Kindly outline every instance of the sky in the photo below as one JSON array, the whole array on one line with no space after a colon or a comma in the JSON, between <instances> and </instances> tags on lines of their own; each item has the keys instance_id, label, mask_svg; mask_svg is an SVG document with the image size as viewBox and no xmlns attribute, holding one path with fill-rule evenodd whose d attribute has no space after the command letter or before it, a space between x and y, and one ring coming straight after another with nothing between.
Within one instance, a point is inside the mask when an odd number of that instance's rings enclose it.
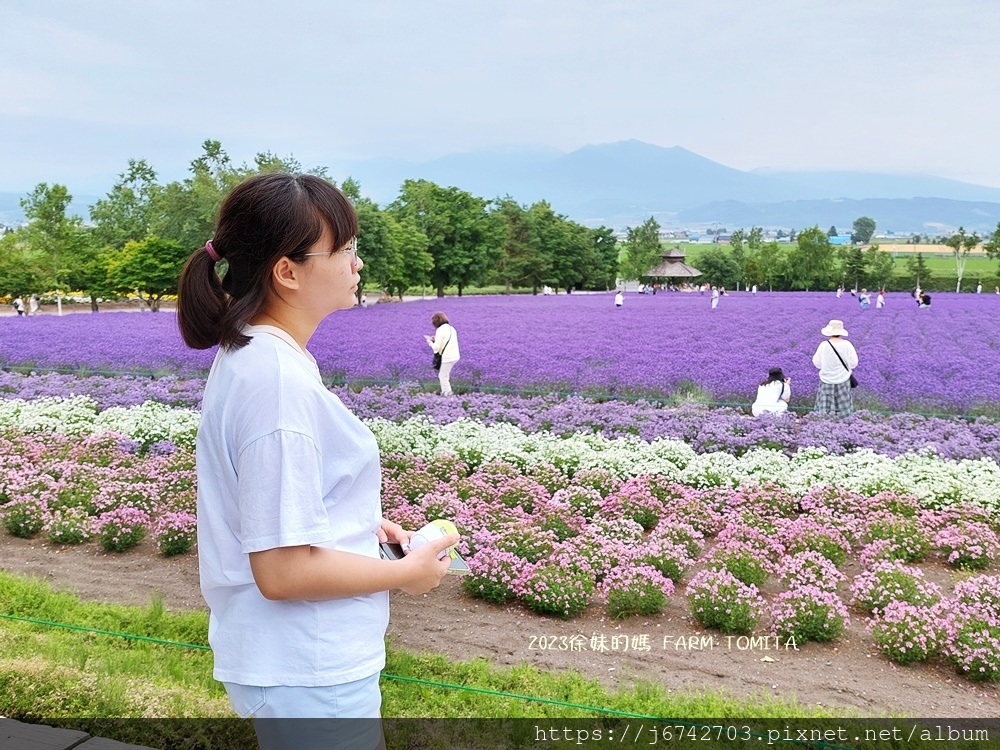
<instances>
[{"instance_id":1,"label":"sky","mask_svg":"<svg viewBox=\"0 0 1000 750\"><path fill-rule=\"evenodd\" d=\"M65 183L74 191L104 194L131 158L146 158L164 181L183 178L205 139L218 139L237 164L264 150L298 159L306 168L380 156L422 161L453 153L527 145L571 151L585 145L635 139L667 147L678 145L733 168L815 169L930 174L999 187L1000 57L993 48L1000 28L1000 4L992 0L604 0L238 0L0 0L0 191L25 192L38 182Z\"/></svg>"}]
</instances>

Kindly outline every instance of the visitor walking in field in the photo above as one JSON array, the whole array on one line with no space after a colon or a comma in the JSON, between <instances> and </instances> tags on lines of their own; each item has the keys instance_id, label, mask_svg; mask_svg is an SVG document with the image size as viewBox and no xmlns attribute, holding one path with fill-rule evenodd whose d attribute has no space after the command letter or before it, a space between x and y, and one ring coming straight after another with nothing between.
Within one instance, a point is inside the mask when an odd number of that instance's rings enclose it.
<instances>
[{"instance_id":1,"label":"visitor walking in field","mask_svg":"<svg viewBox=\"0 0 1000 750\"><path fill-rule=\"evenodd\" d=\"M715 310L718 306L720 294L718 287L712 286L711 305L711 309Z\"/></svg>"},{"instance_id":2,"label":"visitor walking in field","mask_svg":"<svg viewBox=\"0 0 1000 750\"><path fill-rule=\"evenodd\" d=\"M38 315L40 308L39 300L37 294L31 294L29 300L29 304L28 315Z\"/></svg>"},{"instance_id":3,"label":"visitor walking in field","mask_svg":"<svg viewBox=\"0 0 1000 750\"><path fill-rule=\"evenodd\" d=\"M25 308L24 303L21 296L17 295L13 301L13 307L19 317L23 316L25 313Z\"/></svg>"},{"instance_id":4,"label":"visitor walking in field","mask_svg":"<svg viewBox=\"0 0 1000 750\"><path fill-rule=\"evenodd\" d=\"M624 298L623 294L621 290L618 290L614 298L614 303L616 308L620 308L623 306Z\"/></svg>"},{"instance_id":5,"label":"visitor walking in field","mask_svg":"<svg viewBox=\"0 0 1000 750\"><path fill-rule=\"evenodd\" d=\"M435 312L432 317L432 323L436 329L434 336L425 336L425 339L435 353L435 365L438 369L438 373L441 395L446 396L454 395L450 384L450 373L454 365L460 358L459 344L457 333L443 312Z\"/></svg>"},{"instance_id":6,"label":"visitor walking in field","mask_svg":"<svg viewBox=\"0 0 1000 750\"><path fill-rule=\"evenodd\" d=\"M438 586L450 563L436 555L459 540L455 533L419 548L397 562L379 559L379 542L408 543L411 533L381 517L379 450L373 433L324 386L315 360L305 347L321 322L332 313L353 307L363 262L356 253L357 215L341 191L317 176L276 174L254 176L234 188L220 208L214 237L188 259L180 277L177 308L179 326L186 345L197 350L220 345L206 383L196 445L198 494L198 546L202 592L210 608L209 642L214 652L214 677L223 682L238 715L253 716L262 746L290 748L336 747L346 739L352 747L377 747L381 741L379 676L384 664L389 589L398 588L417 596ZM305 725L255 720L293 717L374 719L352 724L321 722L311 724L324 737L304 737ZM224 259L229 267L220 279L216 263Z\"/></svg>"},{"instance_id":7,"label":"visitor walking in field","mask_svg":"<svg viewBox=\"0 0 1000 750\"><path fill-rule=\"evenodd\" d=\"M790 378L786 377L780 367L769 369L767 378L759 384L756 399L751 407L752 414L756 417L765 412L774 413L782 413L787 411L790 395Z\"/></svg>"},{"instance_id":8,"label":"visitor walking in field","mask_svg":"<svg viewBox=\"0 0 1000 750\"><path fill-rule=\"evenodd\" d=\"M880 309L884 308L885 304L885 290L883 289L878 292L876 300L876 309Z\"/></svg>"},{"instance_id":9,"label":"visitor walking in field","mask_svg":"<svg viewBox=\"0 0 1000 750\"><path fill-rule=\"evenodd\" d=\"M858 355L853 345L845 338L849 335L841 320L830 320L827 326L821 329L821 334L828 338L819 345L812 359L813 364L818 369L820 381L815 404L815 410L822 413L839 414L850 414L853 410L853 397L851 383L853 371L858 366Z\"/></svg>"}]
</instances>

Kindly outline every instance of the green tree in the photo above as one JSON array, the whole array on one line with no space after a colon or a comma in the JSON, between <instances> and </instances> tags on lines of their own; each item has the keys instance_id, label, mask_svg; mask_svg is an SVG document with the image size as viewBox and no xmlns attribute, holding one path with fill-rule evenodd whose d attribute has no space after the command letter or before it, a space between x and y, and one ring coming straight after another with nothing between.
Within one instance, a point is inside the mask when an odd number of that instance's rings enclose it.
<instances>
[{"instance_id":1,"label":"green tree","mask_svg":"<svg viewBox=\"0 0 1000 750\"><path fill-rule=\"evenodd\" d=\"M203 153L192 162L190 168L191 176L180 182L169 183L163 190L158 192L153 203L154 218L149 232L161 239L176 242L190 254L212 237L218 210L223 198L245 175L245 171L234 168L228 155L218 141L206 140L203 144Z\"/></svg>"},{"instance_id":2,"label":"green tree","mask_svg":"<svg viewBox=\"0 0 1000 750\"><path fill-rule=\"evenodd\" d=\"M27 261L37 269L38 282L60 294L65 291L72 259L70 255L70 241L82 223L78 217L67 217L66 210L72 198L65 186L57 184L51 186L41 182L20 203L28 222L22 236L28 249Z\"/></svg>"},{"instance_id":3,"label":"green tree","mask_svg":"<svg viewBox=\"0 0 1000 750\"><path fill-rule=\"evenodd\" d=\"M551 255L541 244L536 226L541 208L527 209L509 196L494 201L490 217L495 227L494 234L500 248L493 274L496 281L504 285L506 294L510 293L512 287L530 286L536 294L541 284L546 283L550 276L552 265Z\"/></svg>"},{"instance_id":4,"label":"green tree","mask_svg":"<svg viewBox=\"0 0 1000 750\"><path fill-rule=\"evenodd\" d=\"M827 232L827 236L830 237L839 236L838 233L836 226L832 225L831 226Z\"/></svg>"},{"instance_id":5,"label":"green tree","mask_svg":"<svg viewBox=\"0 0 1000 750\"><path fill-rule=\"evenodd\" d=\"M660 240L660 226L653 216L637 227L627 227L626 238L623 244L619 267L622 278L627 280L644 278L648 270L658 264L662 248Z\"/></svg>"},{"instance_id":6,"label":"green tree","mask_svg":"<svg viewBox=\"0 0 1000 750\"><path fill-rule=\"evenodd\" d=\"M984 244L984 250L988 257L994 260L1000 259L1000 223L999 221L996 228L993 232L986 240ZM1000 279L1000 272L997 273L998 279Z\"/></svg>"},{"instance_id":7,"label":"green tree","mask_svg":"<svg viewBox=\"0 0 1000 750\"><path fill-rule=\"evenodd\" d=\"M617 239L612 228L601 226L591 230L591 238L595 249L598 265L595 269L588 288L595 290L602 290L606 291L614 287L618 271L618 254Z\"/></svg>"},{"instance_id":8,"label":"green tree","mask_svg":"<svg viewBox=\"0 0 1000 750\"><path fill-rule=\"evenodd\" d=\"M817 226L799 232L797 245L788 253L787 276L792 288L808 290L829 288L834 277L834 260L835 254L828 235L823 233Z\"/></svg>"},{"instance_id":9,"label":"green tree","mask_svg":"<svg viewBox=\"0 0 1000 750\"><path fill-rule=\"evenodd\" d=\"M0 278L4 281L0 293L12 297L18 294L23 294L44 288L42 281L44 275L40 265L33 258L27 238L28 232L23 229L4 234L0 239Z\"/></svg>"},{"instance_id":10,"label":"green tree","mask_svg":"<svg viewBox=\"0 0 1000 750\"><path fill-rule=\"evenodd\" d=\"M397 199L390 205L389 210L398 221L409 219L428 239L428 251L434 259L434 266L430 273L430 279L439 297L443 297L445 286L456 285L460 297L464 287L484 278L499 254L499 248L489 242L496 235L486 212L487 201L454 187L443 188L427 180L406 180Z\"/></svg>"},{"instance_id":11,"label":"green tree","mask_svg":"<svg viewBox=\"0 0 1000 750\"><path fill-rule=\"evenodd\" d=\"M968 255L979 243L981 238L975 233L967 235L963 227L960 227L958 232L949 237L945 242L952 250L956 263L957 281L956 292L960 292L961 284Z\"/></svg>"},{"instance_id":12,"label":"green tree","mask_svg":"<svg viewBox=\"0 0 1000 750\"><path fill-rule=\"evenodd\" d=\"M154 204L162 188L157 182L157 174L146 161L130 159L127 170L119 175L118 179L105 198L97 200L90 208L90 215L95 224L95 237L99 243L118 249L131 240L141 240L148 234L154 215Z\"/></svg>"},{"instance_id":13,"label":"green tree","mask_svg":"<svg viewBox=\"0 0 1000 750\"><path fill-rule=\"evenodd\" d=\"M847 251L844 266L844 277L846 283L852 285L854 289L859 289L866 284L867 270L867 261L860 247L854 246Z\"/></svg>"},{"instance_id":14,"label":"green tree","mask_svg":"<svg viewBox=\"0 0 1000 750\"><path fill-rule=\"evenodd\" d=\"M730 253L721 247L712 246L705 249L699 256L697 266L702 273L701 279L715 286L734 287L740 273L740 269Z\"/></svg>"},{"instance_id":15,"label":"green tree","mask_svg":"<svg viewBox=\"0 0 1000 750\"><path fill-rule=\"evenodd\" d=\"M929 287L931 278L929 267L921 251L907 259L906 266L908 273L908 280L911 285Z\"/></svg>"},{"instance_id":16,"label":"green tree","mask_svg":"<svg viewBox=\"0 0 1000 750\"><path fill-rule=\"evenodd\" d=\"M396 261L388 265L385 278L374 277L388 294L397 296L401 299L407 290L428 284L434 264L433 256L428 252L429 240L412 220L405 218L398 220L388 213L384 213L383 217L387 220L390 241Z\"/></svg>"},{"instance_id":17,"label":"green tree","mask_svg":"<svg viewBox=\"0 0 1000 750\"><path fill-rule=\"evenodd\" d=\"M770 242L762 245L757 261L759 265L759 271L761 283L767 283L769 291L773 290L774 284L780 280L785 266L785 250L778 242Z\"/></svg>"},{"instance_id":18,"label":"green tree","mask_svg":"<svg viewBox=\"0 0 1000 750\"><path fill-rule=\"evenodd\" d=\"M123 249L108 259L108 283L117 291L125 293L136 290L141 300L147 301L153 313L158 311L162 297L176 293L179 276L178 270L189 256L189 251L176 241L163 239L155 236L149 236L143 240L127 242Z\"/></svg>"},{"instance_id":19,"label":"green tree","mask_svg":"<svg viewBox=\"0 0 1000 750\"><path fill-rule=\"evenodd\" d=\"M889 253L881 250L878 243L872 243L866 252L866 259L870 283L873 288L885 289L892 277L896 259Z\"/></svg>"},{"instance_id":20,"label":"green tree","mask_svg":"<svg viewBox=\"0 0 1000 750\"><path fill-rule=\"evenodd\" d=\"M875 232L876 224L875 220L869 217L863 216L855 220L853 224L853 230L851 236L851 242L857 244L868 244Z\"/></svg>"}]
</instances>

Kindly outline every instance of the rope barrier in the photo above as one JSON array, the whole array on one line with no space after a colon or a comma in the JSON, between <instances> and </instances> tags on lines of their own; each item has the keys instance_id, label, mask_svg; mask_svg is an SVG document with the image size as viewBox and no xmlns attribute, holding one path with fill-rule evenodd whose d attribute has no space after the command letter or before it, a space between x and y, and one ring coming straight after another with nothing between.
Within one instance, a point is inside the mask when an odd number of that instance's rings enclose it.
<instances>
[{"instance_id":1,"label":"rope barrier","mask_svg":"<svg viewBox=\"0 0 1000 750\"><path fill-rule=\"evenodd\" d=\"M718 408L724 407L740 409L747 409L747 402L687 399L682 395L659 396L653 395L628 395L603 392L569 391L555 389L512 388L497 386L475 386L458 384L457 394L470 393L513 395L524 397L545 396L572 397L603 401L620 401L628 403L643 401L666 406L678 406L686 403ZM206 375L124 370L98 370L53 366L1 365L0 370L23 373L53 372L66 375L117 377L124 376L155 380L164 377L176 377L181 380L190 379L203 379ZM357 378L324 377L323 381L326 386L357 387L381 386L397 388L418 385L423 391L431 392L437 384L437 380L423 380L409 381ZM999 419L995 416L970 414L963 412L902 411L869 408L864 410L873 414L887 416L898 414L908 414L925 417L971 421L984 417L993 420ZM806 414L815 411L815 407L803 406L789 406L789 411Z\"/></svg>"},{"instance_id":2,"label":"rope barrier","mask_svg":"<svg viewBox=\"0 0 1000 750\"><path fill-rule=\"evenodd\" d=\"M623 718L632 718L663 722L668 722L672 725L689 727L695 729L713 729L717 727L697 722L660 717L587 705L493 690L479 687L446 683L406 676L383 673L381 678L450 690L468 692L501 698L524 701ZM207 646L112 631L7 614L0 614L1 619L131 640L149 642L154 644L208 652L212 649ZM837 750L854 750L848 746L832 744L822 741L809 741L793 739L773 739L764 734L749 732L748 736L763 739Z\"/></svg>"}]
</instances>

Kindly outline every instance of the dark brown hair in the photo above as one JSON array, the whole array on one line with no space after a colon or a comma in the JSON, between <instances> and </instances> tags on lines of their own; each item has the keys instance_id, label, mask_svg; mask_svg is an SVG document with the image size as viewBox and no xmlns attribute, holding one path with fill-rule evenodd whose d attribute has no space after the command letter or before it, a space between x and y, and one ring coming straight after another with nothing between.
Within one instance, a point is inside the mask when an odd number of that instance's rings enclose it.
<instances>
[{"instance_id":1,"label":"dark brown hair","mask_svg":"<svg viewBox=\"0 0 1000 750\"><path fill-rule=\"evenodd\" d=\"M446 315L442 312L437 312L432 315L432 323L436 329L437 328L444 324L448 324L449 321Z\"/></svg>"},{"instance_id":2,"label":"dark brown hair","mask_svg":"<svg viewBox=\"0 0 1000 750\"><path fill-rule=\"evenodd\" d=\"M218 344L227 349L238 349L250 341L240 328L262 312L273 287L272 268L284 256L297 263L305 262L304 254L322 237L324 226L329 229L333 240L331 252L347 243L359 231L355 208L334 185L316 176L275 173L251 177L234 188L221 204L212 243L213 251L228 264L223 277L218 276L216 262L204 247L195 251L185 264L179 280L177 310L178 324L185 343L193 349L206 349Z\"/></svg>"},{"instance_id":3,"label":"dark brown hair","mask_svg":"<svg viewBox=\"0 0 1000 750\"><path fill-rule=\"evenodd\" d=\"M768 376L765 380L761 381L760 385L766 385L772 382L779 382L784 383L785 377L782 368L779 367L769 368Z\"/></svg>"}]
</instances>

